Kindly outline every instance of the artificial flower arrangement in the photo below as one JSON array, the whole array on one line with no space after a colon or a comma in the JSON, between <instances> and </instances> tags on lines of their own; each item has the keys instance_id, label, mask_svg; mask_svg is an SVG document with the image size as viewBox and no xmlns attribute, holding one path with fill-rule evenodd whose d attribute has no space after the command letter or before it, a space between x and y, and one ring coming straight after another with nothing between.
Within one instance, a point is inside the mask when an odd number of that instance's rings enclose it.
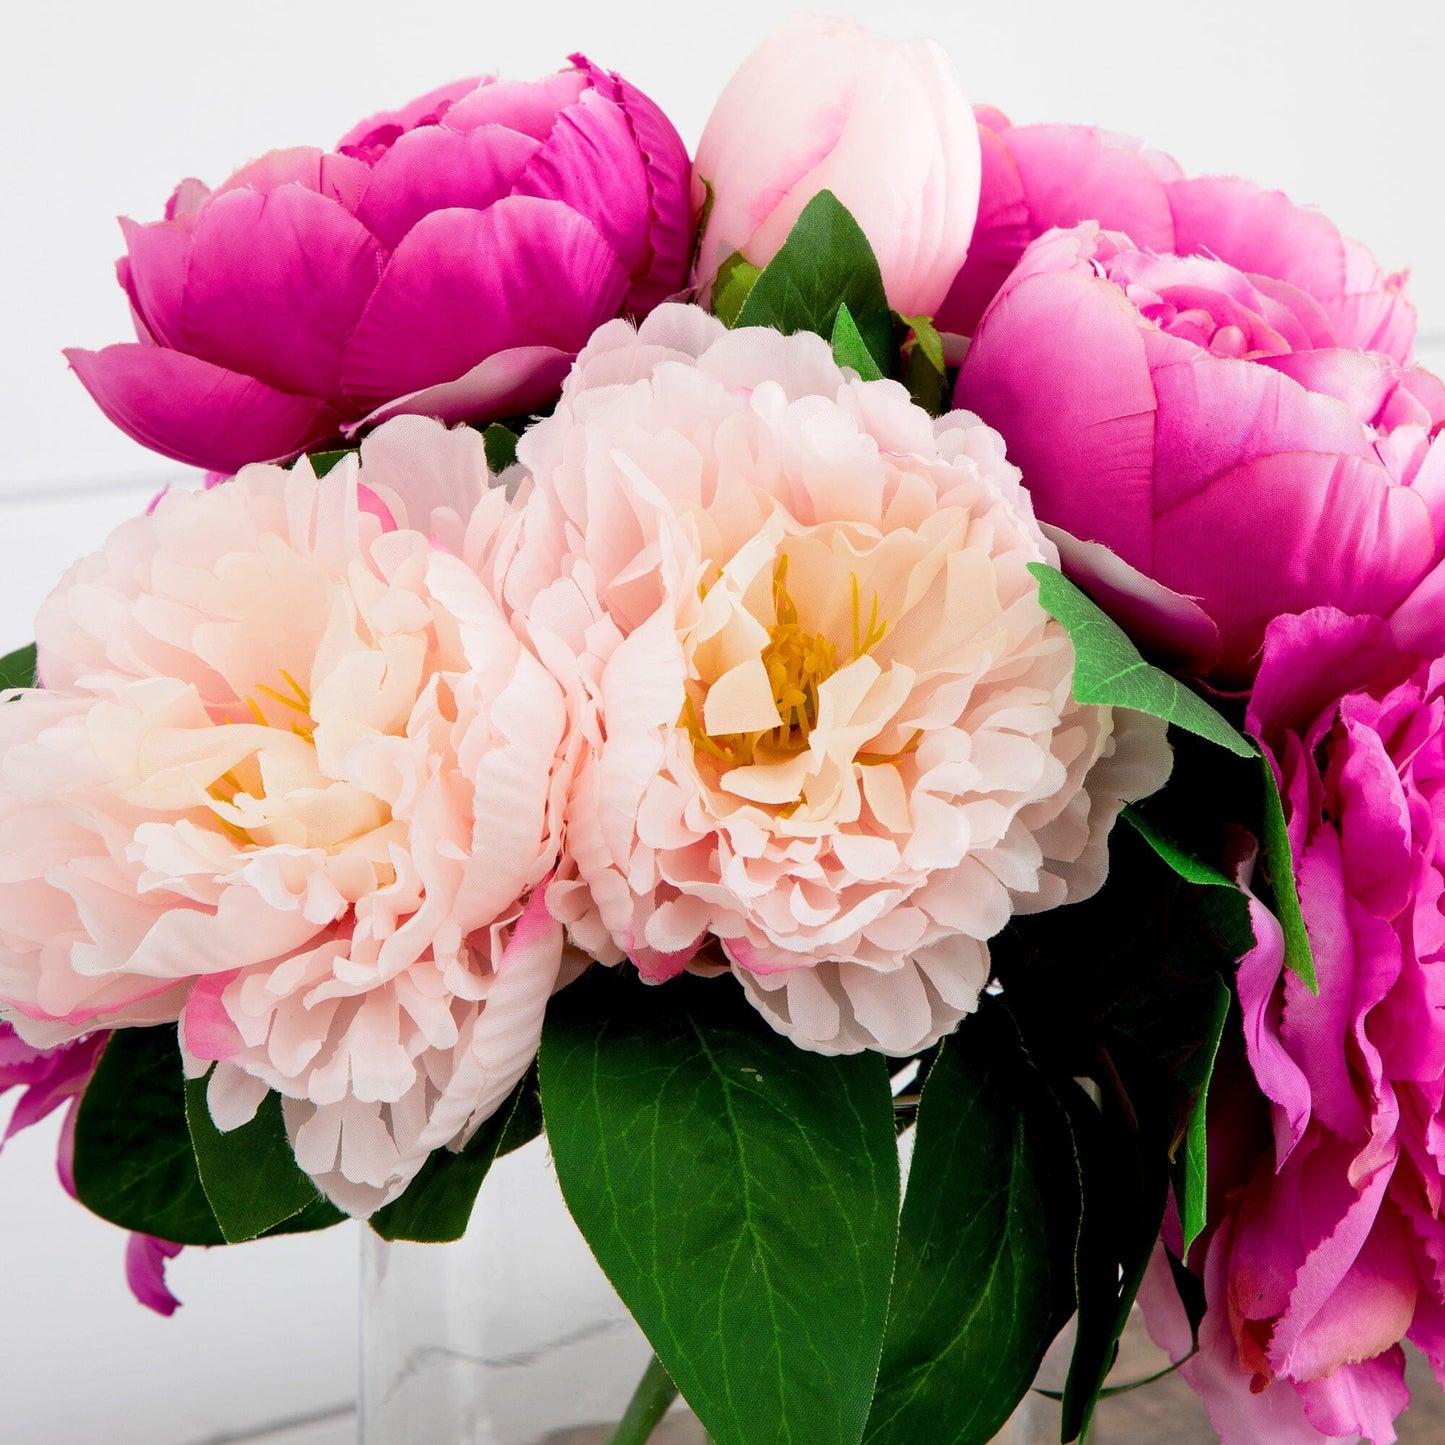
<instances>
[{"instance_id":1,"label":"artificial flower arrangement","mask_svg":"<svg viewBox=\"0 0 1445 1445\"><path fill-rule=\"evenodd\" d=\"M204 491L173 490L71 569L42 608L0 714L0 1086L24 1086L11 1131L68 1102L61 1177L85 1205L133 1232L127 1263L140 1297L169 1311L163 1261L180 1249L366 1219L387 1239L457 1239L493 1160L544 1130L569 1210L661 1363L717 1445L984 1442L1009 1418L1063 1324L1076 1320L1062 1438L1086 1429L1135 1298L1229 1442L1395 1439L1407 1338L1445 1373L1445 945L1439 834L1445 774L1445 385L1414 364L1405 287L1321 216L1239 180L1189 178L1167 157L1110 134L974 112L936 46L884 44L845 24L798 20L762 47L725 89L693 160L658 107L585 59L535 85L471 79L359 124L333 151L273 151L213 189L185 180L155 223L123 223L137 342L70 356L94 400L133 438L211 473Z\"/></svg>"}]
</instances>

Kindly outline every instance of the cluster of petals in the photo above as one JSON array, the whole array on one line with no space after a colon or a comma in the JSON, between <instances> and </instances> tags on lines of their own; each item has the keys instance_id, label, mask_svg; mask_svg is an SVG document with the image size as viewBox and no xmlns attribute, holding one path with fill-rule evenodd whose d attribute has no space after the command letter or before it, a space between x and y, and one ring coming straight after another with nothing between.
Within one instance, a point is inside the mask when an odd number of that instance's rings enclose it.
<instances>
[{"instance_id":1,"label":"cluster of petals","mask_svg":"<svg viewBox=\"0 0 1445 1445\"><path fill-rule=\"evenodd\" d=\"M1363 244L1342 236L1327 216L1293 204L1286 195L1235 177L1187 177L1173 158L1129 138L1088 126L1051 124L1012 125L1000 111L976 106L982 165L978 218L967 258L936 317L940 329L969 336L1031 242L1052 228L1071 228L1088 220L1127 234L1140 249L1163 255L1212 256L1244 272L1276 279L1308 294L1323 310L1341 347L1384 353L1403 365L1410 361L1416 325L1403 274L1385 274Z\"/></svg>"},{"instance_id":2,"label":"cluster of petals","mask_svg":"<svg viewBox=\"0 0 1445 1445\"><path fill-rule=\"evenodd\" d=\"M1162 723L1073 701L1073 650L1065 631L1042 610L1029 563L1056 563L998 435L966 413L930 419L895 382L866 382L839 367L822 338L753 327L730 331L696 307L664 305L636 330L623 321L603 327L580 356L555 412L523 437L520 525L506 569L506 593L546 663L587 702L567 820L567 871L548 888L549 905L584 951L608 962L630 957L645 977L661 982L684 969L732 968L755 1005L778 1030L812 1050L909 1052L938 1039L974 1008L989 971L987 940L1014 915L1086 896L1103 881L1107 833L1122 803L1160 787L1171 764Z\"/></svg>"},{"instance_id":3,"label":"cluster of petals","mask_svg":"<svg viewBox=\"0 0 1445 1445\"><path fill-rule=\"evenodd\" d=\"M670 122L645 95L579 56L571 68L536 83L464 80L358 124L331 152L299 148L270 152L212 190L191 179L177 187L161 220L144 226L123 219L127 253L117 268L133 312L138 342L67 354L75 371L109 418L139 442L176 459L229 474L248 462L289 457L398 410L467 421L519 414L547 400L593 328L622 311L639 315L686 284L693 240L688 155Z\"/></svg>"},{"instance_id":4,"label":"cluster of petals","mask_svg":"<svg viewBox=\"0 0 1445 1445\"><path fill-rule=\"evenodd\" d=\"M1392 1421L1408 1402L1401 1340L1411 1340L1445 1380L1445 1095L1445 846L1445 665L1396 646L1382 620L1322 609L1272 625L1251 705L1251 722L1280 766L1301 898L1318 974L1318 995L1284 968L1281 932L1267 913L1254 911L1258 947L1240 963L1239 984L1249 1062L1272 1111L1272 1139L1238 1171L1205 1256L1206 1316L1199 1355L1185 1366L1226 1445L1364 1438L1382 1445L1396 1439ZM1211 1115L1211 1170L1215 1143L1240 1128L1240 1114Z\"/></svg>"},{"instance_id":5,"label":"cluster of petals","mask_svg":"<svg viewBox=\"0 0 1445 1445\"><path fill-rule=\"evenodd\" d=\"M694 164L693 202L704 215L695 280L704 300L721 267L735 252L757 267L765 265L783 244L805 206L822 190L830 190L852 214L873 247L891 305L905 315L933 314L969 251L979 194L980 155L974 120L959 77L946 53L932 41L890 42L873 37L858 25L835 18L796 16L756 50L730 80L708 118Z\"/></svg>"},{"instance_id":6,"label":"cluster of petals","mask_svg":"<svg viewBox=\"0 0 1445 1445\"><path fill-rule=\"evenodd\" d=\"M1395 355L1360 348L1349 327L1367 308L1334 307L1275 272L1244 269L1270 262L1240 241L1238 266L1213 256L1156 254L1134 238L1088 223L1036 239L988 306L963 364L955 397L1009 437L1010 455L1023 469L1040 519L1107 550L1175 596L1174 606L1193 612L1199 641L1182 663L1229 687L1248 684L1271 619L1321 606L1388 617L1445 554L1445 382L1404 362L1412 329L1397 311L1372 344L1399 343ZM1118 615L1127 624L1149 627L1148 603Z\"/></svg>"},{"instance_id":7,"label":"cluster of petals","mask_svg":"<svg viewBox=\"0 0 1445 1445\"><path fill-rule=\"evenodd\" d=\"M387 424L329 475L257 465L209 492L171 492L71 570L37 620L39 690L22 691L0 710L0 1000L28 1042L46 1045L98 1029L179 1020L190 1067L209 1068L211 1111L223 1129L247 1119L268 1088L279 1090L299 1162L343 1208L365 1213L398 1192L434 1148L463 1141L529 1065L562 958L561 930L544 914L542 886L557 860L569 708L562 690L521 641L488 579L488 558L509 507L504 491L491 489L479 434L408 416Z\"/></svg>"}]
</instances>

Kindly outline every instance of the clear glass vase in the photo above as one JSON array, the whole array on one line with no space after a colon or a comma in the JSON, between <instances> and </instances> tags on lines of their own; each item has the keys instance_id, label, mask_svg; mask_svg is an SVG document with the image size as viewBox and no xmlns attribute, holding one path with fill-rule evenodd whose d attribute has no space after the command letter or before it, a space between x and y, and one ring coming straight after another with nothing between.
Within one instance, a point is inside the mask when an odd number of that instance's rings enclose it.
<instances>
[{"instance_id":1,"label":"clear glass vase","mask_svg":"<svg viewBox=\"0 0 1445 1445\"><path fill-rule=\"evenodd\" d=\"M361 1445L607 1445L651 1359L650 1347L600 1269L566 1209L543 1137L497 1162L489 1173L465 1237L448 1245L391 1244L363 1231ZM648 1445L705 1445L706 1435L679 1398L650 1437ZM1030 1396L998 1439L1008 1445L1033 1445Z\"/></svg>"}]
</instances>

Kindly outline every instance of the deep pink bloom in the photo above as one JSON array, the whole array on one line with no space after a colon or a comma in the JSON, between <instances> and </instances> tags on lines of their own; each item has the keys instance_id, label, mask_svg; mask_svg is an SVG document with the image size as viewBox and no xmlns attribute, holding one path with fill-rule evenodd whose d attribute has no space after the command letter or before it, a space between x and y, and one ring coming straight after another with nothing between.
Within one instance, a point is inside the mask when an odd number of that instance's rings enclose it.
<instances>
[{"instance_id":1,"label":"deep pink bloom","mask_svg":"<svg viewBox=\"0 0 1445 1445\"><path fill-rule=\"evenodd\" d=\"M1363 245L1343 237L1326 216L1294 205L1286 196L1233 177L1186 178L1174 159L1127 138L1085 126L1049 125L1012 126L998 110L976 106L983 165L979 215L968 257L936 319L943 330L972 335L982 314L1032 240L1054 227L1069 228L1091 219L1107 229L1125 231L1138 247L1156 252L1217 257L1244 272L1274 277L1308 293L1323 309L1341 346L1383 352L1408 365L1415 333L1415 313L1404 293L1404 274L1386 275Z\"/></svg>"},{"instance_id":2,"label":"deep pink bloom","mask_svg":"<svg viewBox=\"0 0 1445 1445\"><path fill-rule=\"evenodd\" d=\"M1406 368L1382 353L1351 350L1322 305L1296 286L1206 256L1161 256L1090 223L1035 240L988 307L964 361L955 398L1005 435L1043 521L1105 547L1173 592L1195 599L1219 632L1219 653L1199 668L1230 684L1248 681L1267 625L1276 615L1330 605L1354 614L1389 615L1445 551L1445 445L1436 441L1445 417L1445 384L1420 368Z\"/></svg>"},{"instance_id":3,"label":"deep pink bloom","mask_svg":"<svg viewBox=\"0 0 1445 1445\"><path fill-rule=\"evenodd\" d=\"M536 83L461 81L354 127L331 154L310 147L271 152L209 192L199 181L183 181L155 224L122 223L128 249L117 270L132 306L139 342L67 354L78 376L112 421L141 443L190 464L231 473L250 461L282 459L399 410L469 421L521 413L545 401L592 330L621 312L641 314L686 284L692 241L689 159L681 140L657 107L629 83L578 56L572 68Z\"/></svg>"},{"instance_id":4,"label":"deep pink bloom","mask_svg":"<svg viewBox=\"0 0 1445 1445\"><path fill-rule=\"evenodd\" d=\"M1394 1441L1392 1421L1407 1402L1400 1340L1413 1340L1445 1381L1445 960L1445 663L1398 651L1381 620L1321 609L1271 625L1252 699L1250 725L1279 763L1302 900L1319 978L1317 998L1283 968L1282 938L1269 915L1256 911L1257 948L1240 965L1239 986L1249 1061L1273 1112L1273 1143L1238 1178L1204 1258L1209 1315L1201 1334L1201 1357L1186 1367L1226 1445L1339 1437ZM1231 1132L1232 1116L1211 1116L1211 1139Z\"/></svg>"},{"instance_id":5,"label":"deep pink bloom","mask_svg":"<svg viewBox=\"0 0 1445 1445\"><path fill-rule=\"evenodd\" d=\"M0 1096L17 1087L22 1090L0 1144L39 1121L64 1104L70 1107L62 1131L57 1158L57 1171L64 1188L75 1197L72 1163L75 1112L109 1034L100 1032L48 1050L34 1049L22 1041L7 1022L0 1021ZM165 1286L165 1262L179 1253L182 1246L132 1232L127 1241L126 1266L127 1281L137 1301L164 1315L171 1315L180 1303Z\"/></svg>"}]
</instances>

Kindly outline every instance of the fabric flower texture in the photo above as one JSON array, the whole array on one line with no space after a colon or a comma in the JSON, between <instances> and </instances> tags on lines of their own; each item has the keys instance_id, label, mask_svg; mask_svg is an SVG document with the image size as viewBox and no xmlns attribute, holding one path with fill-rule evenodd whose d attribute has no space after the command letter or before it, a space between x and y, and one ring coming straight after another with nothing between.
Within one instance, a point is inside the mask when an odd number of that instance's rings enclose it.
<instances>
[{"instance_id":1,"label":"fabric flower texture","mask_svg":"<svg viewBox=\"0 0 1445 1445\"><path fill-rule=\"evenodd\" d=\"M963 364L955 397L1009 437L1041 519L1109 549L1166 588L1196 602L1219 644L1207 639L1189 665L1226 686L1248 683L1268 624L1277 615L1328 605L1355 614L1390 615L1445 552L1445 383L1379 352L1354 350L1321 304L1298 286L1206 256L1160 256L1091 223L1045 235L1032 245L985 313Z\"/></svg>"},{"instance_id":2,"label":"fabric flower texture","mask_svg":"<svg viewBox=\"0 0 1445 1445\"><path fill-rule=\"evenodd\" d=\"M1126 232L1139 248L1163 254L1213 256L1246 273L1272 277L1308 294L1325 312L1340 346L1384 353L1404 365L1410 362L1417 322L1401 274L1385 274L1362 244L1344 237L1323 214L1294 205L1285 195L1234 177L1187 177L1173 158L1131 139L1087 126L1046 124L1014 126L997 109L976 107L983 164L979 212L969 255L936 319L943 330L972 336L984 311L1032 241L1053 227L1069 228L1091 219L1107 229Z\"/></svg>"},{"instance_id":3,"label":"fabric flower texture","mask_svg":"<svg viewBox=\"0 0 1445 1445\"><path fill-rule=\"evenodd\" d=\"M581 949L607 962L630 956L647 979L666 980L686 968L731 967L771 1025L811 1050L911 1052L939 1038L975 1007L990 970L986 940L1016 912L1046 909L1097 889L1106 871L1106 835L1122 803L1160 787L1171 763L1161 723L1072 702L1072 644L1041 608L1028 562L1055 561L996 433L956 412L935 423L895 382L863 382L838 367L821 337L754 328L729 331L695 307L665 306L640 327L612 323L582 352L555 414L526 433L518 454L532 481L506 589L550 667L593 699L566 824L573 877L558 877L547 897Z\"/></svg>"},{"instance_id":4,"label":"fabric flower texture","mask_svg":"<svg viewBox=\"0 0 1445 1445\"><path fill-rule=\"evenodd\" d=\"M0 994L26 1040L43 1045L101 1027L177 1020L193 1070L220 1060L209 1089L212 1114L223 1130L247 1119L269 1087L280 1091L298 1161L342 1208L364 1214L399 1192L433 1148L463 1141L530 1064L561 961L561 930L544 915L541 886L556 864L569 708L560 688L520 641L486 579L487 557L508 501L488 483L481 436L414 417L384 425L329 476L255 465L209 493L173 492L71 570L37 619L39 689L0 707Z\"/></svg>"},{"instance_id":5,"label":"fabric flower texture","mask_svg":"<svg viewBox=\"0 0 1445 1445\"><path fill-rule=\"evenodd\" d=\"M719 97L699 143L694 172L694 203L705 215L696 275L700 299L705 300L721 266L735 252L761 267L777 252L808 202L825 188L832 191L858 221L875 251L891 305L907 316L934 313L969 250L980 191L979 142L968 102L951 61L936 44L885 42L847 21L806 16L794 18L750 56Z\"/></svg>"},{"instance_id":6,"label":"fabric flower texture","mask_svg":"<svg viewBox=\"0 0 1445 1445\"><path fill-rule=\"evenodd\" d=\"M1208 1250L1205 1275L1210 1314L1201 1333L1201 1356L1185 1366L1226 1445L1260 1440L1314 1442L1322 1436L1394 1441L1393 1419L1408 1403L1401 1340L1412 1340L1445 1379L1445 971L1445 931L1439 903L1445 892L1445 664L1398 651L1381 621L1322 609L1272 625L1252 702L1252 723L1281 765L1302 903L1318 970L1319 996L1283 970L1280 931L1262 910L1255 913L1262 946L1242 962L1238 983L1250 1063L1273 1107L1274 1147L1240 1179ZM1187 1353L1187 1327L1170 1342Z\"/></svg>"},{"instance_id":7,"label":"fabric flower texture","mask_svg":"<svg viewBox=\"0 0 1445 1445\"><path fill-rule=\"evenodd\" d=\"M673 127L652 102L624 80L575 56L575 67L537 83L465 80L358 124L330 154L309 147L270 152L211 191L195 180L181 183L158 223L122 222L128 250L117 269L132 306L139 342L67 354L80 379L110 419L140 443L187 463L229 473L248 462L287 458L397 411L476 421L522 413L548 400L592 329L622 311L638 316L686 284L693 240L688 156Z\"/></svg>"}]
</instances>

